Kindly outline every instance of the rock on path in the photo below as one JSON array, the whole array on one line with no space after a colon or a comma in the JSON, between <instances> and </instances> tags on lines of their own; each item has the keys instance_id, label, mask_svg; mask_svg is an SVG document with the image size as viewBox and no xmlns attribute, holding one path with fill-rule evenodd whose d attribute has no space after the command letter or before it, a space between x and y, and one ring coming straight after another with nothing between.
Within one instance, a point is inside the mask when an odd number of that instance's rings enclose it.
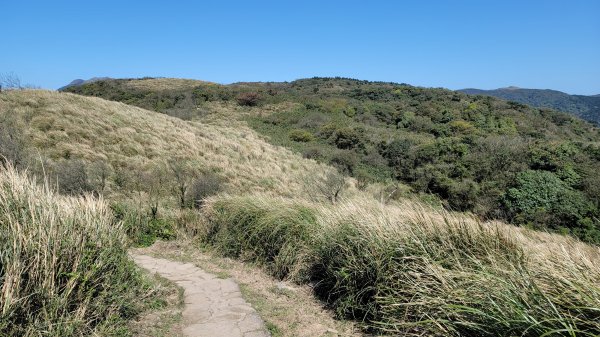
<instances>
[{"instance_id":1,"label":"rock on path","mask_svg":"<svg viewBox=\"0 0 600 337\"><path fill-rule=\"evenodd\" d=\"M263 321L257 313L243 298L237 284L231 279L220 279L211 274L207 273L190 263L182 263L144 255L132 254L133 259L139 266L174 282L184 290L185 307L183 311L183 335L191 337L266 337L270 335L265 328Z\"/></svg>"}]
</instances>

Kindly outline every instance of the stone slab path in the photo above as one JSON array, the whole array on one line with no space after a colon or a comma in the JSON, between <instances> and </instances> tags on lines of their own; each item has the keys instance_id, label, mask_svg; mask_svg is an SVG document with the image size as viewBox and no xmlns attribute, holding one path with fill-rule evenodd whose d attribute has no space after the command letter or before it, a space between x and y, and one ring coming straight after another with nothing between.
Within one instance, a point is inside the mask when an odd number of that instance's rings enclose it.
<instances>
[{"instance_id":1,"label":"stone slab path","mask_svg":"<svg viewBox=\"0 0 600 337\"><path fill-rule=\"evenodd\" d=\"M231 279L221 279L200 269L189 263L182 263L144 255L132 254L134 261L141 267L174 282L184 289L184 299L185 307L183 311L183 335L191 337L265 337L271 336L266 329L263 321L257 313L243 298L238 285Z\"/></svg>"}]
</instances>

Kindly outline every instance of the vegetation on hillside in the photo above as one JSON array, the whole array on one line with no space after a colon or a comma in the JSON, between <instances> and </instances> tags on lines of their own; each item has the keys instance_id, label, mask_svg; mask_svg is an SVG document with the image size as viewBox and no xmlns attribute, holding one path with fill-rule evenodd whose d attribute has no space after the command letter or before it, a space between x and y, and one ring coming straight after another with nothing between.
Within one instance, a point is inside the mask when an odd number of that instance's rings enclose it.
<instances>
[{"instance_id":1,"label":"vegetation on hillside","mask_svg":"<svg viewBox=\"0 0 600 337\"><path fill-rule=\"evenodd\" d=\"M295 131L295 140L284 138L290 144L309 144L325 154L346 151L333 162L338 170L268 143L245 123L256 123L307 106L288 100L265 102L269 90L240 84L229 101L206 101L199 106L202 119L191 122L115 102L69 94L40 91L11 92L0 95L0 118L11 122L10 148L18 148L23 162L35 172L41 169L35 158L41 158L43 167L64 194L78 194L87 189L110 200L113 217L123 222L123 230L141 244L148 244L155 237L169 237L181 228L226 255L259 262L275 276L314 284L316 293L342 317L359 320L367 330L418 335L526 335L599 335L599 250L571 238L477 219L436 209L402 198L401 185L385 181L385 172L395 172L385 159L381 167L359 164L345 166L357 179L338 174L351 154L362 157L377 144L376 135L360 138L366 153L355 147L339 149L338 145L355 144L352 137L324 138L308 129L313 138ZM535 193L535 185L544 182L552 206L568 205L557 201L574 197L566 181L549 170L525 169L515 180L514 189L505 198L521 209L537 208L519 197L524 193ZM136 90L182 90L191 82L181 81L172 89L164 79L127 83ZM555 140L571 135L583 143L593 130L584 129L578 136L575 125L587 125L574 120L574 126L564 130L549 128L540 132ZM356 126L358 118L336 100L329 115ZM259 106L247 105L239 99L243 90L258 92ZM414 139L436 140L435 136L415 133ZM226 91L231 89L200 82L191 83ZM388 127L391 136L401 129ZM60 170L78 173L61 175ZM78 189L84 181L89 187Z\"/></svg>"},{"instance_id":2,"label":"vegetation on hillside","mask_svg":"<svg viewBox=\"0 0 600 337\"><path fill-rule=\"evenodd\" d=\"M215 120L210 123L189 123L182 120L119 103L75 95L40 91L14 91L0 94L0 163L6 161L39 177L47 177L51 186L56 186L63 195L79 195L89 193L109 198L114 215L125 222L127 231L137 244L149 245L157 238L168 239L174 237L176 227L187 217L194 217L191 209L201 207L205 198L218 192L237 191L255 191L290 197L296 195L315 194L312 190L325 184L327 173L333 170L327 166L304 160L298 155L275 147L263 140L245 125L228 120ZM309 178L312 182L311 187L305 184Z\"/></svg>"},{"instance_id":3,"label":"vegetation on hillside","mask_svg":"<svg viewBox=\"0 0 600 337\"><path fill-rule=\"evenodd\" d=\"M224 197L212 199L205 209L210 223L201 237L210 245L226 255L260 263L274 275L314 284L315 293L341 317L356 319L369 330L407 336L597 336L600 332L600 268L596 262L600 255L600 250L586 246L570 238L521 229L500 223L480 223L476 220L440 212L409 203L383 206L372 199L355 198L337 205L315 204L254 195L250 197Z\"/></svg>"},{"instance_id":4,"label":"vegetation on hillside","mask_svg":"<svg viewBox=\"0 0 600 337\"><path fill-rule=\"evenodd\" d=\"M38 185L23 173L18 173L9 163L0 169L0 336L88 336L92 335L119 336L129 335L124 321L133 317L142 309L140 298L145 298L148 286L127 256L127 238L122 224L115 221L106 202L89 197L64 197L52 192L49 185Z\"/></svg>"},{"instance_id":5,"label":"vegetation on hillside","mask_svg":"<svg viewBox=\"0 0 600 337\"><path fill-rule=\"evenodd\" d=\"M331 164L357 179L359 187L375 182L387 185L390 196L402 195L404 190L397 182L409 185L413 192L433 194L440 198L449 209L473 212L484 219L502 219L516 224L571 234L590 242L600 242L600 156L600 130L567 114L483 96L471 96L443 89L425 89L402 84L370 82L336 78L316 78L285 83L240 83L226 86L198 81L159 79L101 81L66 89L72 92L120 101L186 119L206 120L217 108L231 111L232 118L245 118L251 126L266 136L273 143L291 148L307 157Z\"/></svg>"},{"instance_id":6,"label":"vegetation on hillside","mask_svg":"<svg viewBox=\"0 0 600 337\"><path fill-rule=\"evenodd\" d=\"M600 125L600 95L591 96L579 95L570 95L556 90L526 89L510 87L491 90L469 89L458 90L462 92L473 95L480 95L491 96L507 100L542 108L550 108L569 113L581 118Z\"/></svg>"}]
</instances>

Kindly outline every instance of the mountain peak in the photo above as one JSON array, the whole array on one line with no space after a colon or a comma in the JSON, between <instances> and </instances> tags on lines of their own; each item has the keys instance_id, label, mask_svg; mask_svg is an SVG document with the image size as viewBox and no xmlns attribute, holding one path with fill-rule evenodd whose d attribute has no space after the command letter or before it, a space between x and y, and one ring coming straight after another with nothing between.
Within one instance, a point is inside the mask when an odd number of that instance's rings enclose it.
<instances>
[{"instance_id":1,"label":"mountain peak","mask_svg":"<svg viewBox=\"0 0 600 337\"><path fill-rule=\"evenodd\" d=\"M90 83L103 80L108 80L112 78L108 77L94 77L87 80L80 79L76 79L72 81L68 84L58 89L60 91L61 91L69 87L78 86L80 86L87 83Z\"/></svg>"}]
</instances>

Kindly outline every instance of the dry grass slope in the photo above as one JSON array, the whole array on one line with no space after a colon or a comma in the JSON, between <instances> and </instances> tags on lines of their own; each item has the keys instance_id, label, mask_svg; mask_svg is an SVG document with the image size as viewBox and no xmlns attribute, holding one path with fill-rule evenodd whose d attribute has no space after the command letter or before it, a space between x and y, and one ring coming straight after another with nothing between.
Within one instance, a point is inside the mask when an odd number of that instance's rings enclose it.
<instances>
[{"instance_id":1,"label":"dry grass slope","mask_svg":"<svg viewBox=\"0 0 600 337\"><path fill-rule=\"evenodd\" d=\"M231 118L212 118L209 123L188 122L162 114L103 99L46 91L16 91L0 95L0 114L11 116L18 119L21 126L33 146L52 159L69 158L80 158L90 162L97 160L108 161L115 169L125 171L141 171L155 164L178 160L188 160L204 171L216 172L225 178L230 189L237 192L266 192L289 197L302 196L307 193L305 180L325 175L331 168L303 158L288 150L269 144L243 123Z\"/></svg>"},{"instance_id":2,"label":"dry grass slope","mask_svg":"<svg viewBox=\"0 0 600 337\"><path fill-rule=\"evenodd\" d=\"M165 90L181 89L192 88L199 85L206 84L210 84L219 85L211 82L196 80L189 79L169 78L148 78L146 79L141 79L127 82L127 87L138 89L154 90L158 91Z\"/></svg>"}]
</instances>

